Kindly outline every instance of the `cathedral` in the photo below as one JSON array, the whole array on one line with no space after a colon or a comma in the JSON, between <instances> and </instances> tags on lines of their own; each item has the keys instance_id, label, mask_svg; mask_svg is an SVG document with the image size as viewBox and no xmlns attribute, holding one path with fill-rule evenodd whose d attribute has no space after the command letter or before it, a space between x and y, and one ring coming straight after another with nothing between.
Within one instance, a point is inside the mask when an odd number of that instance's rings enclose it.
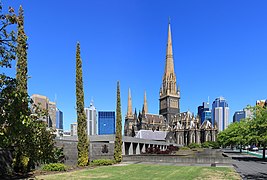
<instances>
[{"instance_id":1,"label":"cathedral","mask_svg":"<svg viewBox=\"0 0 267 180\"><path fill-rule=\"evenodd\" d=\"M125 118L124 135L133 137L136 136L137 132L141 130L163 131L167 131L167 134L165 138L165 142L174 143L182 145L187 145L191 143L202 143L206 141L215 141L218 131L216 125L212 125L210 121L206 120L201 125L200 121L200 117L193 115L190 111L184 112L180 112L180 89L176 83L176 75L174 69L173 51L172 46L171 29L170 22L168 25L168 35L167 44L165 65L165 69L160 90L159 97L159 115L153 114L148 113L148 107L146 97L146 91L144 97L144 102L142 112L132 112L132 104L131 93L130 88L128 94L128 100L127 113Z\"/></svg>"}]
</instances>

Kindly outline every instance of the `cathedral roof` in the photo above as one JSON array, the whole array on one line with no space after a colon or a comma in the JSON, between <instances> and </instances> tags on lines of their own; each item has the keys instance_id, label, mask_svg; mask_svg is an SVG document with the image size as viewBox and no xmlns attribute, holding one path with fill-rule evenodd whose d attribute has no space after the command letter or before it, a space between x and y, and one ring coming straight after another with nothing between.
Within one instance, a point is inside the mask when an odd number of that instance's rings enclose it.
<instances>
[{"instance_id":1,"label":"cathedral roof","mask_svg":"<svg viewBox=\"0 0 267 180\"><path fill-rule=\"evenodd\" d=\"M146 116L146 120L152 124L154 123L155 124L160 124L164 122L164 116L162 115L148 114L144 115Z\"/></svg>"},{"instance_id":2,"label":"cathedral roof","mask_svg":"<svg viewBox=\"0 0 267 180\"><path fill-rule=\"evenodd\" d=\"M144 130L139 130L135 137L137 138L146 139L152 140L165 141L165 136L166 138L167 131L160 131Z\"/></svg>"},{"instance_id":3,"label":"cathedral roof","mask_svg":"<svg viewBox=\"0 0 267 180\"><path fill-rule=\"evenodd\" d=\"M202 123L201 128L202 129L211 129L212 127L212 125L210 121L206 120Z\"/></svg>"}]
</instances>

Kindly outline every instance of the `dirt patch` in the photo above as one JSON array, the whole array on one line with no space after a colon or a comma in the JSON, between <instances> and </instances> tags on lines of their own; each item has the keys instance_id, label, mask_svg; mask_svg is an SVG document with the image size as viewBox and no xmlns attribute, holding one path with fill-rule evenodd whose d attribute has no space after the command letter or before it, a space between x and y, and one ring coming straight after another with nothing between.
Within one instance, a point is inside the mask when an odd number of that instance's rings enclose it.
<instances>
[{"instance_id":1,"label":"dirt patch","mask_svg":"<svg viewBox=\"0 0 267 180\"><path fill-rule=\"evenodd\" d=\"M31 177L33 177L45 175L60 174L66 173L69 172L78 171L86 169L92 169L96 167L94 166L82 167L74 166L73 167L69 167L66 171L44 171L40 169L38 170L33 171L29 177L33 178Z\"/></svg>"},{"instance_id":2,"label":"dirt patch","mask_svg":"<svg viewBox=\"0 0 267 180\"><path fill-rule=\"evenodd\" d=\"M234 171L230 172L216 171L218 170L212 171L207 170L209 169L204 169L201 174L202 174L202 177L199 177L196 179L201 180L199 179L214 180L222 180L226 179L241 180L241 177L235 172Z\"/></svg>"}]
</instances>

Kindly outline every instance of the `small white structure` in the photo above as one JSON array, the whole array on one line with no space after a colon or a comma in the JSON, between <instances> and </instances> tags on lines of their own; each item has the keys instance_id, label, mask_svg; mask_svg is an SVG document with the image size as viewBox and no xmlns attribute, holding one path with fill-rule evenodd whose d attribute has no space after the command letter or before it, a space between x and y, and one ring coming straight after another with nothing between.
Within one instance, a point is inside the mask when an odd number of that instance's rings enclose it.
<instances>
[{"instance_id":1,"label":"small white structure","mask_svg":"<svg viewBox=\"0 0 267 180\"><path fill-rule=\"evenodd\" d=\"M137 138L150 140L165 141L166 135L167 135L167 131L160 131L144 130L139 130L135 137Z\"/></svg>"},{"instance_id":2,"label":"small white structure","mask_svg":"<svg viewBox=\"0 0 267 180\"><path fill-rule=\"evenodd\" d=\"M83 108L85 109L85 113L87 118L87 134L90 135L96 135L98 134L97 129L98 129L97 122L97 114L96 109L93 104L93 101L91 101L90 106L87 108Z\"/></svg>"}]
</instances>

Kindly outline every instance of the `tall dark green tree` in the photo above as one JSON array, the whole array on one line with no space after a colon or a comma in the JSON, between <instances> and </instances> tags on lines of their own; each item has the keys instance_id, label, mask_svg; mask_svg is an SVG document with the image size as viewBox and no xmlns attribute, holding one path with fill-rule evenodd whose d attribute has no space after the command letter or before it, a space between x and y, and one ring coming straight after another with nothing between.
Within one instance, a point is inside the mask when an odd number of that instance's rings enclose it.
<instances>
[{"instance_id":1,"label":"tall dark green tree","mask_svg":"<svg viewBox=\"0 0 267 180\"><path fill-rule=\"evenodd\" d=\"M84 166L88 165L89 161L89 142L87 134L87 129L86 116L84 110L84 98L82 70L82 61L80 55L80 44L78 41L76 51L76 100L77 116L78 128L77 132L78 136L78 143L77 147L78 151L78 165L80 166Z\"/></svg>"},{"instance_id":2,"label":"tall dark green tree","mask_svg":"<svg viewBox=\"0 0 267 180\"><path fill-rule=\"evenodd\" d=\"M31 119L29 118L30 114L30 110L28 106L28 101L27 82L28 78L27 61L27 37L24 30L24 11L21 5L19 9L19 14L17 18L17 24L18 28L17 35L17 45L16 54L17 58L16 81L16 86L17 90L16 92L17 96L20 96L19 103L18 101L19 106L17 109L17 115L19 116L16 120L18 121L16 125L19 125L19 131L21 131L17 138L20 140L15 143L17 149L16 152L15 163L15 171L27 171L29 162L33 159L29 157L33 154L25 151L25 147L32 143L28 139L32 137L32 133L29 127L31 123Z\"/></svg>"},{"instance_id":3,"label":"tall dark green tree","mask_svg":"<svg viewBox=\"0 0 267 180\"><path fill-rule=\"evenodd\" d=\"M120 91L120 84L118 80L117 85L117 99L116 116L116 134L115 141L114 154L114 158L116 162L121 162L122 160L122 125L121 120L122 122L121 113L121 108Z\"/></svg>"},{"instance_id":4,"label":"tall dark green tree","mask_svg":"<svg viewBox=\"0 0 267 180\"><path fill-rule=\"evenodd\" d=\"M24 12L22 6L20 6L18 19L17 22L18 26L18 30L17 43L18 43L17 48L17 70L16 75L17 85L18 91L19 91L27 96L27 82L28 78L27 59L27 37L24 30Z\"/></svg>"},{"instance_id":5,"label":"tall dark green tree","mask_svg":"<svg viewBox=\"0 0 267 180\"><path fill-rule=\"evenodd\" d=\"M55 161L54 154L54 135L46 129L46 124L38 120L46 113L37 107L31 110L28 104L32 103L27 93L27 37L24 31L24 20L22 7L20 7L18 16L15 15L13 8L9 8L9 14L2 14L2 5L0 2L0 66L3 67L11 68L12 60L17 60L16 79L8 77L4 74L0 74L0 148L3 149L12 150L13 154L13 160L12 167L15 172L24 172L30 170L37 163L46 163ZM16 34L12 27L17 23L17 32ZM7 167L6 171L10 171L10 167ZM0 172L0 176L7 172ZM35 106L33 103L31 107Z\"/></svg>"}]
</instances>

